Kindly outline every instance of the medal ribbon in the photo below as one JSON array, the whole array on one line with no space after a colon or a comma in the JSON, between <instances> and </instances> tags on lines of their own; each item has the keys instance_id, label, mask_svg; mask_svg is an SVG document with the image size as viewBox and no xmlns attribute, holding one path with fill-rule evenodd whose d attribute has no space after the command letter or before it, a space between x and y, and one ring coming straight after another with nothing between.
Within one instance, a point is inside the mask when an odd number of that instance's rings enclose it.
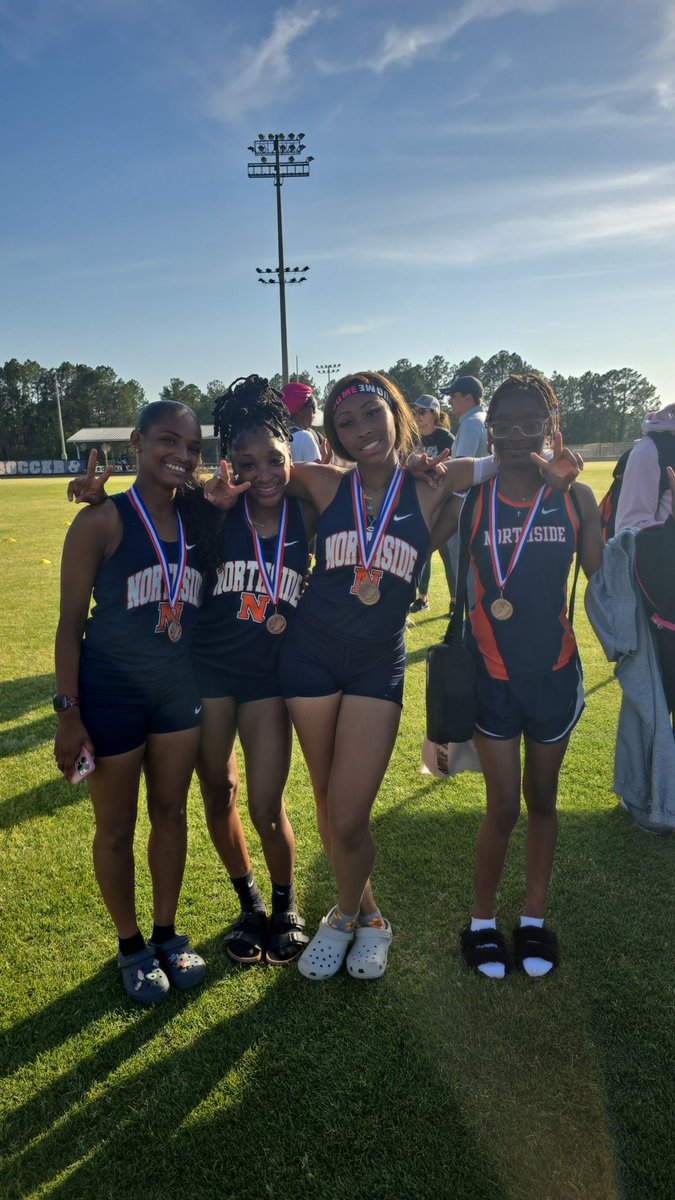
<instances>
[{"instance_id":1,"label":"medal ribbon","mask_svg":"<svg viewBox=\"0 0 675 1200\"><path fill-rule=\"evenodd\" d=\"M497 486L498 480L495 476L490 482L489 537L490 550L493 569L496 581L502 591L507 581L514 569L525 546L530 529L536 516L539 505L547 489L546 483L541 487L532 501L524 523L520 532L505 574L502 574L499 558L497 542L498 525L497 520Z\"/></svg>"},{"instance_id":2,"label":"medal ribbon","mask_svg":"<svg viewBox=\"0 0 675 1200\"><path fill-rule=\"evenodd\" d=\"M178 528L179 552L179 558L176 573L172 582L169 564L162 544L158 536L151 518L134 484L127 493L131 503L143 524L153 545L160 563L166 591L171 609L174 613L176 603L184 578L187 561L187 549L186 538L182 521L179 513L176 508L176 516Z\"/></svg>"},{"instance_id":3,"label":"medal ribbon","mask_svg":"<svg viewBox=\"0 0 675 1200\"><path fill-rule=\"evenodd\" d=\"M358 469L352 473L352 500L361 565L368 571L375 557L388 526L393 511L396 506L404 480L404 471L398 463L389 484L369 542L367 531L367 513L365 499Z\"/></svg>"},{"instance_id":4,"label":"medal ribbon","mask_svg":"<svg viewBox=\"0 0 675 1200\"><path fill-rule=\"evenodd\" d=\"M262 581L272 606L277 607L281 588L284 553L284 549L288 520L288 508L286 498L283 499L276 544L274 566L271 578L264 559L261 542L251 515L248 496L244 495L244 509L247 522L251 531L256 559Z\"/></svg>"}]
</instances>

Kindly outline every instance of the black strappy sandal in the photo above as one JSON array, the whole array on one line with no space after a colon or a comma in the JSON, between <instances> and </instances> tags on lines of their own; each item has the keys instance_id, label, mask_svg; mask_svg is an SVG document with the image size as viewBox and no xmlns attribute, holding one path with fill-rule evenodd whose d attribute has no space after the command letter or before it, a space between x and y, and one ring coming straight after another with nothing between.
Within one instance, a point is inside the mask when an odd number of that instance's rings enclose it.
<instances>
[{"instance_id":1,"label":"black strappy sandal","mask_svg":"<svg viewBox=\"0 0 675 1200\"><path fill-rule=\"evenodd\" d=\"M269 929L266 954L267 962L271 965L285 965L294 961L300 956L309 940L305 932L305 921L295 909L289 911L272 913L269 919Z\"/></svg>"},{"instance_id":2,"label":"black strappy sandal","mask_svg":"<svg viewBox=\"0 0 675 1200\"><path fill-rule=\"evenodd\" d=\"M233 961L243 965L254 965L263 961L268 935L268 921L266 912L256 911L241 913L224 934L223 941L226 952Z\"/></svg>"}]
</instances>

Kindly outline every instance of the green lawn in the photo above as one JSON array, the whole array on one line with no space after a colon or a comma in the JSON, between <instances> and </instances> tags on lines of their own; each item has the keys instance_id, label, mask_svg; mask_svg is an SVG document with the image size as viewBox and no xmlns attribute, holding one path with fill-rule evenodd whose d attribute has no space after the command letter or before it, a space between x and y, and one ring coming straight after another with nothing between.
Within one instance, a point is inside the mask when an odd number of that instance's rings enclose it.
<instances>
[{"instance_id":1,"label":"green lawn","mask_svg":"<svg viewBox=\"0 0 675 1200\"><path fill-rule=\"evenodd\" d=\"M355 1200L572 1200L670 1200L674 1175L672 921L674 839L652 837L637 830L610 790L619 689L589 630L580 596L576 618L588 689L587 712L574 735L562 777L560 841L548 916L559 932L564 956L560 971L535 984L515 975L500 983L481 982L463 968L456 939L470 903L473 847L484 800L480 775L436 782L420 776L425 647L441 636L447 599L440 560L433 565L432 613L419 616L410 635L406 707L396 752L373 817L379 847L376 892L396 931L388 973L376 984L364 985L344 975L323 986L304 981L294 968L237 970L224 958L219 935L236 910L207 834L198 789L192 787L190 850L179 921L209 962L207 981L195 996L175 995L153 1011L137 1011L124 999L113 960L115 941L94 881L90 858L92 819L86 792L57 778L52 755L52 643L57 616L59 555L66 524L73 516L62 481L4 480L0 482L0 562L3 584L0 733L2 779L0 1089L3 1117L0 1193L3 1197L162 1197L173 1191L189 1197ZM335 894L315 830L312 800L301 756L296 752L286 798L298 839L298 896L312 928ZM516 831L500 893L497 916L510 929L523 898L524 822ZM139 830L138 885L145 932L150 929L150 896L143 850L148 821ZM585 478L603 492L611 467L587 467ZM250 838L257 876L265 878L259 846Z\"/></svg>"}]
</instances>

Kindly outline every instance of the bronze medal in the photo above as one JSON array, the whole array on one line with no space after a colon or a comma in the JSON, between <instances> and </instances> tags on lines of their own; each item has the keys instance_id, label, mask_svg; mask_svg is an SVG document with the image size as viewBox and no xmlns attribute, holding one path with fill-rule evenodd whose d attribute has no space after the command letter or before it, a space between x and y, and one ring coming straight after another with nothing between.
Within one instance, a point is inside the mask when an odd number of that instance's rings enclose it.
<instances>
[{"instance_id":1,"label":"bronze medal","mask_svg":"<svg viewBox=\"0 0 675 1200\"><path fill-rule=\"evenodd\" d=\"M277 612L271 615L266 622L266 627L269 632L274 635L280 635L287 629L287 620L283 615Z\"/></svg>"},{"instance_id":2,"label":"bronze medal","mask_svg":"<svg viewBox=\"0 0 675 1200\"><path fill-rule=\"evenodd\" d=\"M181 639L182 635L182 626L178 620L174 619L169 624L167 628L168 635L170 640L175 643Z\"/></svg>"},{"instance_id":3,"label":"bronze medal","mask_svg":"<svg viewBox=\"0 0 675 1200\"><path fill-rule=\"evenodd\" d=\"M500 596L491 603L490 610L495 619L502 621L510 619L514 612L514 607L509 601L502 596Z\"/></svg>"},{"instance_id":4,"label":"bronze medal","mask_svg":"<svg viewBox=\"0 0 675 1200\"><path fill-rule=\"evenodd\" d=\"M377 585L370 579L361 581L357 589L357 597L361 603L367 606L372 606L378 603L381 597L380 591Z\"/></svg>"}]
</instances>

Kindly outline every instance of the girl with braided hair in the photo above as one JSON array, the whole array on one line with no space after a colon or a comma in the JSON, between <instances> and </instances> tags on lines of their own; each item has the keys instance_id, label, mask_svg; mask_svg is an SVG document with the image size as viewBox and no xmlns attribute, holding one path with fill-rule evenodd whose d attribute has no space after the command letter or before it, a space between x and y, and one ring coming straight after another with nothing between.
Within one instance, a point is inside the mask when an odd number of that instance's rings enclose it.
<instances>
[{"instance_id":1,"label":"girl with braided hair","mask_svg":"<svg viewBox=\"0 0 675 1200\"><path fill-rule=\"evenodd\" d=\"M262 377L253 375L235 380L215 404L214 425L224 458L230 459L235 476L231 489L235 504L227 513L221 529L219 562L207 587L191 654L204 709L197 770L211 833L243 908L225 936L226 951L233 960L247 964L262 960L281 966L298 957L307 941L302 917L298 914L293 884L294 835L284 807L283 792L290 767L292 732L279 681L278 658L285 631L292 618L308 566L308 540L316 517L311 505L285 495L291 469L289 417L281 395ZM253 873L231 783L231 756L237 732L244 752L249 811L259 836L272 883L272 911L269 918Z\"/></svg>"},{"instance_id":2,"label":"girl with braided hair","mask_svg":"<svg viewBox=\"0 0 675 1200\"><path fill-rule=\"evenodd\" d=\"M512 830L520 812L521 790L528 812L526 886L523 914L513 936L516 965L531 977L543 976L558 964L557 935L544 924L544 909L553 862L557 833L556 805L559 775L572 731L584 708L582 672L567 603L567 576L576 549L587 577L597 571L603 559L599 511L589 487L575 482L570 493L551 492L541 478L543 444L556 436L558 401L549 383L539 375L510 375L493 394L486 421L498 467L497 477L470 492L470 560L476 587L476 602L470 614L468 641L476 662L478 714L474 738L486 783L487 810L478 835L475 868L475 898L470 923L460 936L465 962L484 977L503 978L511 961L504 937L495 925L495 899ZM455 502L455 524L462 502Z\"/></svg>"}]
</instances>

